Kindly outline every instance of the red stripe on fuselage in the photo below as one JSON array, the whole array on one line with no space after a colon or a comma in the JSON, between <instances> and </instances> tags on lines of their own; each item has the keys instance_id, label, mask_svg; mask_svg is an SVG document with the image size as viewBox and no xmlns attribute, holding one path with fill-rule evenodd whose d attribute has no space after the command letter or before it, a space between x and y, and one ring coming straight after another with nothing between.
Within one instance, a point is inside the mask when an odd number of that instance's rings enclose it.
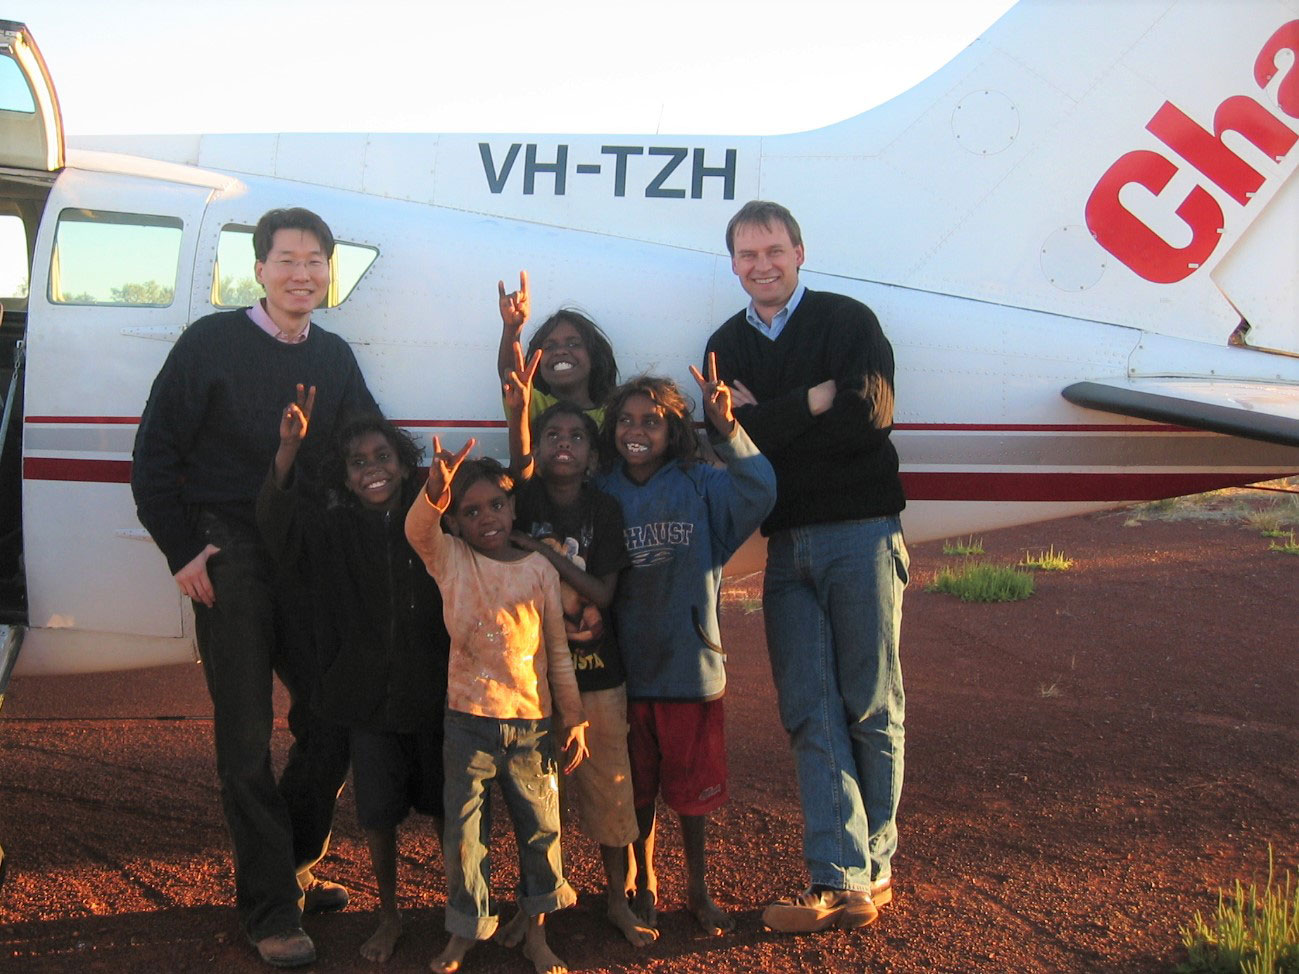
<instances>
[{"instance_id":1,"label":"red stripe on fuselage","mask_svg":"<svg viewBox=\"0 0 1299 974\"><path fill-rule=\"evenodd\" d=\"M972 432L1051 432L1074 433L1110 432L1127 433L1197 433L1202 431L1182 426L1159 424L1073 424L1069 425L1051 424L974 424L952 423L898 423L893 426L893 431L949 431Z\"/></svg>"},{"instance_id":2,"label":"red stripe on fuselage","mask_svg":"<svg viewBox=\"0 0 1299 974\"><path fill-rule=\"evenodd\" d=\"M908 501L1106 502L1145 501L1198 493L1256 482L1260 479L1273 479L1286 474L1264 475L1223 472L1150 473L956 473L902 472L901 477Z\"/></svg>"},{"instance_id":3,"label":"red stripe on fuselage","mask_svg":"<svg viewBox=\"0 0 1299 974\"><path fill-rule=\"evenodd\" d=\"M1052 424L981 424L959 423L898 423L892 428L896 431L1030 432L1090 433L1095 432L1144 433L1194 433L1202 431L1180 426L1156 424L1076 424L1072 425ZM140 417L72 416L27 416L24 421L29 424L64 425L74 424L97 425L137 425ZM399 419L393 421L395 425L410 428L506 428L504 420Z\"/></svg>"},{"instance_id":4,"label":"red stripe on fuselage","mask_svg":"<svg viewBox=\"0 0 1299 974\"><path fill-rule=\"evenodd\" d=\"M119 460L98 460L28 457L23 460L23 475L25 480L36 480L70 482L125 484L130 483L131 461Z\"/></svg>"},{"instance_id":5,"label":"red stripe on fuselage","mask_svg":"<svg viewBox=\"0 0 1299 974\"><path fill-rule=\"evenodd\" d=\"M1141 501L1196 493L1283 476L1285 472L1266 474L1223 471L1219 472L1154 473L971 473L903 472L901 476L907 498L912 501L1091 502ZM117 484L130 483L131 461L73 459L26 457L23 468L25 480Z\"/></svg>"}]
</instances>

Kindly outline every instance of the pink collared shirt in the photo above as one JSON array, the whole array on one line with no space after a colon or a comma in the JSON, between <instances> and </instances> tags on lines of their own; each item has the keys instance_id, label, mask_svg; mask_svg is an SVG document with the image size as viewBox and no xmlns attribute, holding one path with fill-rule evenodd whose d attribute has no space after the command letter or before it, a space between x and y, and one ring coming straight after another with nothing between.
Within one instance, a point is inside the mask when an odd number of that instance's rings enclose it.
<instances>
[{"instance_id":1,"label":"pink collared shirt","mask_svg":"<svg viewBox=\"0 0 1299 974\"><path fill-rule=\"evenodd\" d=\"M300 334L294 337L289 337L271 318L265 308L265 299L263 298L250 307L246 313L257 326L277 340L289 344L296 344L306 340L310 326L310 320Z\"/></svg>"}]
</instances>

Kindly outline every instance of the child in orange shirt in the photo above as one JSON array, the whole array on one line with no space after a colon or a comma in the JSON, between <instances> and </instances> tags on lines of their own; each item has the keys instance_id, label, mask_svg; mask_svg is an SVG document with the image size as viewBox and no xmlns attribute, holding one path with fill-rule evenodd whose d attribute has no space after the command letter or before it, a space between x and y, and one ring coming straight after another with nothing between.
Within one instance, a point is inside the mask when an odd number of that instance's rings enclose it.
<instances>
[{"instance_id":1,"label":"child in orange shirt","mask_svg":"<svg viewBox=\"0 0 1299 974\"><path fill-rule=\"evenodd\" d=\"M441 589L451 643L444 741L445 858L448 884L446 923L451 941L429 966L433 972L455 972L474 943L491 936L498 924L490 889L488 786L495 779L501 788L520 843L520 908L529 916L522 950L540 974L566 969L545 941L544 914L573 904L577 897L562 875L559 842L558 789L554 758L548 739L553 704L568 773L586 757L585 721L564 629L558 572L543 556L514 547L510 539L514 516L511 477L491 459L464 460L475 441L471 439L455 456L443 451L436 437L429 479L407 514L406 536ZM443 533L440 523L444 513L455 537Z\"/></svg>"}]
</instances>

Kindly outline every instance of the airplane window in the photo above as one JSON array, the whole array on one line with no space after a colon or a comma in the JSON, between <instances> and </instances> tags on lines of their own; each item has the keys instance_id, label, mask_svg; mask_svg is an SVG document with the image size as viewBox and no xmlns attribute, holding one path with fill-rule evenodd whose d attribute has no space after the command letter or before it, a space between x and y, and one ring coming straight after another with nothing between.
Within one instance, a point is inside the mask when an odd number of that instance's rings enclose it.
<instances>
[{"instance_id":1,"label":"airplane window","mask_svg":"<svg viewBox=\"0 0 1299 974\"><path fill-rule=\"evenodd\" d=\"M66 304L163 307L174 302L182 235L182 221L171 217L66 208L59 215L50 275L49 300Z\"/></svg>"},{"instance_id":2,"label":"airplane window","mask_svg":"<svg viewBox=\"0 0 1299 974\"><path fill-rule=\"evenodd\" d=\"M213 305L220 307L245 307L264 297L265 292L254 276L254 254L252 240L252 228L229 226L223 228L218 241L217 262L214 270Z\"/></svg>"},{"instance_id":3,"label":"airplane window","mask_svg":"<svg viewBox=\"0 0 1299 974\"><path fill-rule=\"evenodd\" d=\"M22 70L15 60L7 56L0 56L0 110L33 114L36 108L27 80Z\"/></svg>"},{"instance_id":4,"label":"airplane window","mask_svg":"<svg viewBox=\"0 0 1299 974\"><path fill-rule=\"evenodd\" d=\"M254 273L253 227L228 225L223 228L219 237L211 300L216 307L244 307L264 296L264 291L256 281ZM331 264L331 281L329 295L324 307L331 308L343 304L378 256L378 248L337 240Z\"/></svg>"},{"instance_id":5,"label":"airplane window","mask_svg":"<svg viewBox=\"0 0 1299 974\"><path fill-rule=\"evenodd\" d=\"M25 300L28 292L28 266L26 236L24 225L20 217L10 214L0 214L0 302L15 298Z\"/></svg>"}]
</instances>

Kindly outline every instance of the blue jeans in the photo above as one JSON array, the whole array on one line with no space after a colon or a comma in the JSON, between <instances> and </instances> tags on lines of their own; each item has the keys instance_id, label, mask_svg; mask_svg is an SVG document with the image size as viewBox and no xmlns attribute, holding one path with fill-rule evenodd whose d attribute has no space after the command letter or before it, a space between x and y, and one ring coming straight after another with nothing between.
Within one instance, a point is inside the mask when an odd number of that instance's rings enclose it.
<instances>
[{"instance_id":1,"label":"blue jeans","mask_svg":"<svg viewBox=\"0 0 1299 974\"><path fill-rule=\"evenodd\" d=\"M517 897L520 908L528 917L550 912L576 903L576 895L562 875L559 828L558 779L548 720L490 718L447 710L444 737L445 810L444 855L448 884L448 900L445 925L450 933L478 940L490 938L498 924L497 906L490 892L491 811L489 786L494 778L500 785L515 832L520 859L520 880Z\"/></svg>"},{"instance_id":2,"label":"blue jeans","mask_svg":"<svg viewBox=\"0 0 1299 974\"><path fill-rule=\"evenodd\" d=\"M804 822L804 854L812 883L838 889L862 890L891 877L891 860L897 845L895 817L903 779L904 697L899 654L899 637L903 592L907 582L909 559L897 516L813 525L780 531L769 539L764 589L764 613L768 646L781 719L794 751Z\"/></svg>"},{"instance_id":3,"label":"blue jeans","mask_svg":"<svg viewBox=\"0 0 1299 974\"><path fill-rule=\"evenodd\" d=\"M348 772L348 730L323 719L309 705L318 676L304 593L291 591L291 580L278 573L260 539L248 528L205 513L199 520L205 538L222 549L206 563L216 598L213 608L194 603L196 633L206 681L213 704L216 759L222 806L234 849L236 904L243 928L252 942L300 926L303 882L311 880L310 870L328 848L335 802ZM291 696L287 722L294 740L278 783L274 775L270 747L273 725L272 676L277 673Z\"/></svg>"}]
</instances>

